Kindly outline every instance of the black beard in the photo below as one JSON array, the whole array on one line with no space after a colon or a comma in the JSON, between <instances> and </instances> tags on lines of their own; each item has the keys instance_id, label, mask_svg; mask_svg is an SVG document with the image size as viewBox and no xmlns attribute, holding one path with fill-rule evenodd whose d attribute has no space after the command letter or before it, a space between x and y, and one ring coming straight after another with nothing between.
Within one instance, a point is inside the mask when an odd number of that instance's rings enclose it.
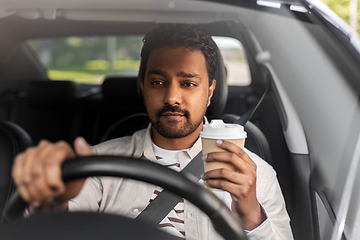
<instances>
[{"instance_id":1,"label":"black beard","mask_svg":"<svg viewBox=\"0 0 360 240\"><path fill-rule=\"evenodd\" d=\"M200 123L192 124L190 122L190 114L186 109L182 109L178 106L177 105L173 106L167 105L166 106L158 111L156 115L156 121L151 123L156 131L162 136L166 138L182 138L187 136L194 132L200 125L201 124L203 120L201 119ZM160 121L160 119L164 113L168 113L170 112L183 114L186 119L186 123L182 126L180 128L176 126L174 126L170 124L164 124L164 123Z\"/></svg>"}]
</instances>

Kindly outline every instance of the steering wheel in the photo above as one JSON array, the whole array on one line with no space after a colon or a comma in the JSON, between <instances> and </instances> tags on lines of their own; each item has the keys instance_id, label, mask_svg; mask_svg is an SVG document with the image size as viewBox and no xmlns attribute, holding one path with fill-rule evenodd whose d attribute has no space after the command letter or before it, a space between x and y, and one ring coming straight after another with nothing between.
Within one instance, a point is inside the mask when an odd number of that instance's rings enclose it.
<instances>
[{"instance_id":1,"label":"steering wheel","mask_svg":"<svg viewBox=\"0 0 360 240\"><path fill-rule=\"evenodd\" d=\"M187 199L205 213L212 221L216 229L224 238L229 240L233 239L246 240L247 238L239 219L235 217L229 209L214 195L199 184L197 179L190 174L180 173L163 166L147 160L116 156L89 156L87 157L79 157L65 161L62 167L63 180L67 181L94 176L108 176L128 178L138 180L159 186ZM44 230L50 227L49 234L53 234L52 239L79 239L79 231L82 239L84 237L82 229L89 235L85 239L96 239L100 232L103 239L105 233L113 232L112 237L106 235L105 239L114 239L120 236L124 239L141 239L146 237L148 239L178 239L169 235L146 222L109 214L63 212L59 213L37 214L27 219L19 219L23 214L27 205L21 198L18 192L15 191L4 211L3 216L7 222L0 227L0 239L9 239L1 236L12 236L12 239L18 239L13 236L19 235L19 239L45 239ZM61 225L61 231L57 230L59 238L55 238L54 233ZM124 234L130 235L124 238ZM27 230L32 233L26 233Z\"/></svg>"}]
</instances>

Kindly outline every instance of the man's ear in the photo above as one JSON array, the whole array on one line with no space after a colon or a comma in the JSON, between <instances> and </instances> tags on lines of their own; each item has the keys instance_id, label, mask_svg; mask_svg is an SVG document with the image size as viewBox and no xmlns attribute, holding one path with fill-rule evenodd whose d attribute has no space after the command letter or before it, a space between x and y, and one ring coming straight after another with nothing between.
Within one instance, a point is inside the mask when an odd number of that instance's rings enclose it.
<instances>
[{"instance_id":1,"label":"man's ear","mask_svg":"<svg viewBox=\"0 0 360 240\"><path fill-rule=\"evenodd\" d=\"M212 84L209 86L208 101L207 107L210 105L212 96L213 96L214 91L216 87L216 81L214 78L212 81Z\"/></svg>"},{"instance_id":2,"label":"man's ear","mask_svg":"<svg viewBox=\"0 0 360 240\"><path fill-rule=\"evenodd\" d=\"M143 104L145 104L144 97L144 80L139 78L138 79L138 84L137 88L139 99Z\"/></svg>"},{"instance_id":3,"label":"man's ear","mask_svg":"<svg viewBox=\"0 0 360 240\"><path fill-rule=\"evenodd\" d=\"M144 81L144 80L139 78L138 81L139 81L139 85L141 92L142 96L143 95Z\"/></svg>"}]
</instances>

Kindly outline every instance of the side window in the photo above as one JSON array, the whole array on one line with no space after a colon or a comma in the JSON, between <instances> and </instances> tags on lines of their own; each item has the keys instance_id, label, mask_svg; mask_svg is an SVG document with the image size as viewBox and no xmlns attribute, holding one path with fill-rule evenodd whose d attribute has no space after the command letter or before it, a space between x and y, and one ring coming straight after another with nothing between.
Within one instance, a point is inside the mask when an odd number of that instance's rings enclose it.
<instances>
[{"instance_id":1,"label":"side window","mask_svg":"<svg viewBox=\"0 0 360 240\"><path fill-rule=\"evenodd\" d=\"M219 48L224 61L225 66L227 73L227 79L228 85L237 86L248 86L251 82L251 77L248 63L247 62L245 51L240 41L236 39L228 37L222 37L214 36L213 39Z\"/></svg>"},{"instance_id":2,"label":"side window","mask_svg":"<svg viewBox=\"0 0 360 240\"><path fill-rule=\"evenodd\" d=\"M27 41L27 44L34 50L47 73L49 79L54 80L72 80L80 83L101 84L106 75L116 75L137 76L140 63L140 52L142 45L142 40L143 36L113 36L101 37L95 36L93 37L69 37L58 39L39 39Z\"/></svg>"}]
</instances>

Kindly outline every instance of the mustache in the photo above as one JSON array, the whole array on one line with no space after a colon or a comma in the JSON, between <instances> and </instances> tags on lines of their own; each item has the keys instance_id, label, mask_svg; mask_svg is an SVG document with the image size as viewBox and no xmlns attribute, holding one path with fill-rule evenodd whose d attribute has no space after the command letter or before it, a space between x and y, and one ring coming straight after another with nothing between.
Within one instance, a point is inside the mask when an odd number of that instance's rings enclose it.
<instances>
[{"instance_id":1,"label":"mustache","mask_svg":"<svg viewBox=\"0 0 360 240\"><path fill-rule=\"evenodd\" d=\"M185 116L186 117L188 117L190 114L188 110L184 109L183 109L177 105L172 106L170 105L166 105L165 107L161 109L157 112L157 116L160 117L166 113L172 112L173 113L179 113Z\"/></svg>"}]
</instances>

